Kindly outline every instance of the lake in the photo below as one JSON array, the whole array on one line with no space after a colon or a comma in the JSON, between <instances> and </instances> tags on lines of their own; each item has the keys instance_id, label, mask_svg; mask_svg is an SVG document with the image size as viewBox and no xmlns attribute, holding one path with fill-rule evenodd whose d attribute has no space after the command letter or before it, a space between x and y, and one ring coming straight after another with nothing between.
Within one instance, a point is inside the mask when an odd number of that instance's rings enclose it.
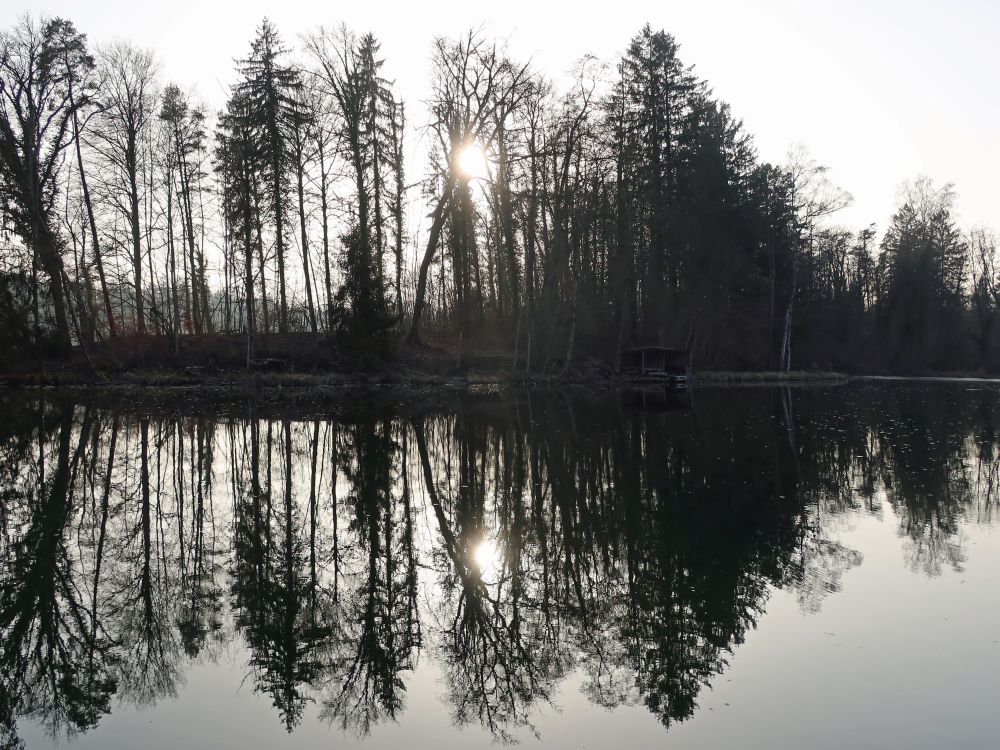
<instances>
[{"instance_id":1,"label":"lake","mask_svg":"<svg viewBox=\"0 0 1000 750\"><path fill-rule=\"evenodd\" d=\"M872 382L822 387L697 388L687 391L403 391L319 399L210 400L185 397L93 397L7 390L0 398L0 746L99 748L478 748L513 742L527 748L819 748L995 746L1000 679L1000 541L995 532L1000 484L1000 386L983 383Z\"/></svg>"}]
</instances>

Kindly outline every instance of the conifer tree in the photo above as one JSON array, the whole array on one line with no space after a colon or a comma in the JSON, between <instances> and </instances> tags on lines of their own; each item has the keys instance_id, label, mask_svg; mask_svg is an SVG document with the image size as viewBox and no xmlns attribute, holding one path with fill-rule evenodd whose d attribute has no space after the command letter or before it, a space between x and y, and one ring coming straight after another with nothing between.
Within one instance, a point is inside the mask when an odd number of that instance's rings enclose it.
<instances>
[{"instance_id":1,"label":"conifer tree","mask_svg":"<svg viewBox=\"0 0 1000 750\"><path fill-rule=\"evenodd\" d=\"M246 364L249 369L253 361L256 330L256 317L254 296L255 278L253 263L254 255L260 252L260 235L255 233L257 223L258 189L255 177L264 167L264 157L255 138L254 123L247 98L237 91L230 99L225 112L220 117L216 151L216 169L221 179L223 216L230 239L229 245L243 250L244 309L244 328L246 339Z\"/></svg>"},{"instance_id":2,"label":"conifer tree","mask_svg":"<svg viewBox=\"0 0 1000 750\"><path fill-rule=\"evenodd\" d=\"M276 28L265 17L252 44L250 56L241 62L240 70L244 80L239 85L240 96L244 98L265 169L262 176L267 186L266 205L272 224L277 265L279 306L278 325L280 334L289 331L285 262L287 239L288 194L291 130L302 116L300 91L302 87L300 70L284 62L288 52L281 41Z\"/></svg>"}]
</instances>

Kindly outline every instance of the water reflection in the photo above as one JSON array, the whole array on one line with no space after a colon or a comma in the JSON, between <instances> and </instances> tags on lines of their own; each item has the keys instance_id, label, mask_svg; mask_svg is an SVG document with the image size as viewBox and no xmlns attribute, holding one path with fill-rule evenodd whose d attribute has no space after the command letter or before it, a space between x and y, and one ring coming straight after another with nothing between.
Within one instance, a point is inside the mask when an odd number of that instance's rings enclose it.
<instances>
[{"instance_id":1,"label":"water reflection","mask_svg":"<svg viewBox=\"0 0 1000 750\"><path fill-rule=\"evenodd\" d=\"M693 399L645 409L647 399L541 393L470 396L447 409L394 407L355 417L347 410L307 418L248 403L223 415L197 409L80 404L54 399L8 399L0 435L0 741L17 746L19 721L31 718L58 736L90 730L119 702L149 707L181 690L189 664L239 641L247 647L246 682L272 702L277 719L291 732L314 703L323 721L360 736L407 710L407 675L423 657L440 664L453 723L482 725L503 741L532 728L532 714L574 670L581 673L585 695L600 707L642 703L667 726L693 715L701 690L726 669L727 660L758 621L775 586L794 590L805 612L816 612L862 555L832 539L837 529L859 514L880 517L890 505L905 543L903 564L925 576L964 566L963 523L990 523L998 488L996 393L943 387L698 392Z\"/></svg>"}]
</instances>

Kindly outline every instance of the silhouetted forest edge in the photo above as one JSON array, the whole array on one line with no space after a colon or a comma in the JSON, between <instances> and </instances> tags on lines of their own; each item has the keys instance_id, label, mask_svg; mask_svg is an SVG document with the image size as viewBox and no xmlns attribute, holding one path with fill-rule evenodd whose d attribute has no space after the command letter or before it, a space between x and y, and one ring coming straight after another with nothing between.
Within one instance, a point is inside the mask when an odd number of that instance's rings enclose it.
<instances>
[{"instance_id":1,"label":"silhouetted forest edge","mask_svg":"<svg viewBox=\"0 0 1000 750\"><path fill-rule=\"evenodd\" d=\"M9 382L257 383L305 374L329 382L608 382L623 351L650 345L688 349L702 378L802 380L814 371L909 375L1000 371L1000 258L996 231L960 224L955 186L920 176L901 185L892 217L853 227L837 223L854 200L802 146L793 146L781 164L763 160L741 120L683 57L672 34L645 25L612 61L581 57L571 74L554 77L517 57L481 29L433 41L427 98L411 108L382 66L387 56L374 34L320 26L290 46L266 18L227 79L225 105L212 108L192 89L163 77L157 53L128 42L91 40L67 18L25 16L0 32L0 345Z\"/></svg>"}]
</instances>

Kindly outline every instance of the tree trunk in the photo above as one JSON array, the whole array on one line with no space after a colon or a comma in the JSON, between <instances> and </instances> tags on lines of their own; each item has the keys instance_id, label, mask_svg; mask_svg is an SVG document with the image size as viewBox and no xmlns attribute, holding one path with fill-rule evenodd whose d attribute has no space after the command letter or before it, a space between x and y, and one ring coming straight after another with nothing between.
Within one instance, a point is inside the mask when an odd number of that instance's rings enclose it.
<instances>
[{"instance_id":1,"label":"tree trunk","mask_svg":"<svg viewBox=\"0 0 1000 750\"><path fill-rule=\"evenodd\" d=\"M129 145L125 155L128 181L129 181L129 220L130 224L133 255L132 259L134 284L137 333L142 334L146 332L142 285L142 266L141 229L140 225L137 165L137 160L134 134L129 135Z\"/></svg>"},{"instance_id":2,"label":"tree trunk","mask_svg":"<svg viewBox=\"0 0 1000 750\"><path fill-rule=\"evenodd\" d=\"M449 174L445 187L431 216L432 221L424 254L419 270L411 326L407 339L408 344L417 346L421 344L419 331L422 318L425 300L428 272L439 242L445 218L445 211L454 188L455 178Z\"/></svg>"},{"instance_id":3,"label":"tree trunk","mask_svg":"<svg viewBox=\"0 0 1000 750\"><path fill-rule=\"evenodd\" d=\"M325 282L325 289L327 305L327 331L332 330L333 324L333 298L329 243L327 177L325 169L325 153L321 136L317 140L320 171L320 194L322 229L322 236Z\"/></svg>"},{"instance_id":4,"label":"tree trunk","mask_svg":"<svg viewBox=\"0 0 1000 750\"><path fill-rule=\"evenodd\" d=\"M313 297L312 286L310 278L311 274L304 202L303 150L301 142L297 143L296 164L297 192L300 226L301 249L303 258L303 268L307 301L311 330L314 335L318 332L316 314ZM299 131L296 127L296 138L299 139Z\"/></svg>"},{"instance_id":5,"label":"tree trunk","mask_svg":"<svg viewBox=\"0 0 1000 750\"><path fill-rule=\"evenodd\" d=\"M100 250L99 239L91 197L83 163L77 110L73 99L72 86L72 76L70 76L69 91L69 99L70 105L73 109L73 123L75 148L83 198L93 245L93 252L100 283L110 337L117 337L117 328L111 304L109 291Z\"/></svg>"},{"instance_id":6,"label":"tree trunk","mask_svg":"<svg viewBox=\"0 0 1000 750\"><path fill-rule=\"evenodd\" d=\"M286 293L286 284L284 264L285 249L284 244L284 208L281 186L281 162L279 156L280 135L278 132L276 123L272 123L272 131L270 135L272 139L272 198L274 202L275 220L277 266L279 281L279 333L288 333L288 315Z\"/></svg>"}]
</instances>

